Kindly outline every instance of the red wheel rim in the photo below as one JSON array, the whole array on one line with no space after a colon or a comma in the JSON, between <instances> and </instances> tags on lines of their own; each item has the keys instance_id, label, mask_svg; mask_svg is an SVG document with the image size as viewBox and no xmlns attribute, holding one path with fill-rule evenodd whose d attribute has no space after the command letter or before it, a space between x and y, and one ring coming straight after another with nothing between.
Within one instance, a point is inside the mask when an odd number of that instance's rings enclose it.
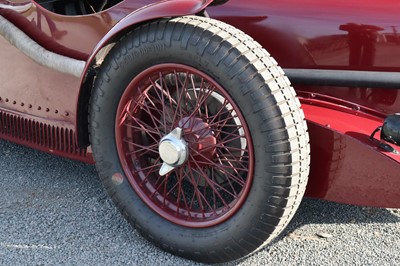
<instances>
[{"instance_id":1,"label":"red wheel rim","mask_svg":"<svg viewBox=\"0 0 400 266\"><path fill-rule=\"evenodd\" d=\"M237 212L245 201L252 183L254 166L253 146L250 134L242 113L227 91L208 75L192 67L178 64L159 64L144 70L131 81L121 98L117 111L116 124L116 142L119 158L128 181L143 201L155 212L169 221L179 225L196 228L213 226L225 221ZM187 148L187 156L184 162L162 177L159 172L163 163L158 150L161 139L177 127L183 130L182 136Z\"/></svg>"}]
</instances>

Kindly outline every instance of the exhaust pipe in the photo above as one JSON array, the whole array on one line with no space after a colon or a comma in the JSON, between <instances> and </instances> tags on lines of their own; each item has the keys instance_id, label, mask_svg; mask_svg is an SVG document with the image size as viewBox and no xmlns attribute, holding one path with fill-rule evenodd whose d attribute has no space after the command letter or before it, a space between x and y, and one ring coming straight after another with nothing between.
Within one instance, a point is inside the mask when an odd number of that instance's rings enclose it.
<instances>
[{"instance_id":1,"label":"exhaust pipe","mask_svg":"<svg viewBox=\"0 0 400 266\"><path fill-rule=\"evenodd\" d=\"M18 49L27 56L37 63L41 65L63 73L72 75L76 77L80 78L83 72L86 62L84 61L78 60L61 55L57 54L46 49L41 46L33 40L17 27L9 21L2 16L0 16L0 35L4 37L11 44Z\"/></svg>"}]
</instances>

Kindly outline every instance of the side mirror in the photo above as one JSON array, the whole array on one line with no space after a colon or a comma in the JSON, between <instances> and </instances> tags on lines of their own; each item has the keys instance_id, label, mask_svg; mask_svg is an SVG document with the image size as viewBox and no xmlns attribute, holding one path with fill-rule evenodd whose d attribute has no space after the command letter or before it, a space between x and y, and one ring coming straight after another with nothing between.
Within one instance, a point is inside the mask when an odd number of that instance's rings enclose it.
<instances>
[{"instance_id":1,"label":"side mirror","mask_svg":"<svg viewBox=\"0 0 400 266\"><path fill-rule=\"evenodd\" d=\"M395 113L397 114L390 115L386 117L382 126L380 126L374 130L370 137L370 139L376 143L382 149L388 152L391 152L395 154L400 154L400 152L390 145L382 141L379 141L374 139L374 135L379 131L381 131L381 140L400 146L400 113Z\"/></svg>"},{"instance_id":2,"label":"side mirror","mask_svg":"<svg viewBox=\"0 0 400 266\"><path fill-rule=\"evenodd\" d=\"M390 143L392 143L398 146L400 146L400 113L396 113L398 114L389 115L384 121L383 125L381 129L381 139L382 139Z\"/></svg>"}]
</instances>

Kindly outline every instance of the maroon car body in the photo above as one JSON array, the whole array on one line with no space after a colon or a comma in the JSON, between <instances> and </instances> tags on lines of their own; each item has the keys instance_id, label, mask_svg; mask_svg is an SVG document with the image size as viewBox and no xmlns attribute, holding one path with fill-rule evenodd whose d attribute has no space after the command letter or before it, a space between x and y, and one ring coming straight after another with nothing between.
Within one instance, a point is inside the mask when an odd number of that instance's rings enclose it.
<instances>
[{"instance_id":1,"label":"maroon car body","mask_svg":"<svg viewBox=\"0 0 400 266\"><path fill-rule=\"evenodd\" d=\"M130 28L158 18L199 14L220 20L239 28L260 43L286 72L298 96L307 121L311 151L311 163L306 195L313 197L344 203L371 206L400 208L400 157L396 152L399 147L391 143L385 143L393 149L385 149L378 135L373 141L370 136L375 129L382 125L387 116L400 111L400 33L399 0L372 1L338 0L306 0L302 1L286 0L277 1L255 0L248 1L230 0L215 6L206 7L213 1L189 0L178 0L158 2L151 0L110 1L101 12L92 12L89 7L74 8L56 3L61 1L0 1L0 15L20 29L40 46L49 51L84 63L82 75L72 75L39 65L4 38L0 38L0 132L1 138L47 152L88 163L94 163L89 137L88 120L88 108L93 82L97 73L93 63L110 49L103 49L118 39ZM23 8L7 8L7 5Z\"/></svg>"},{"instance_id":2,"label":"maroon car body","mask_svg":"<svg viewBox=\"0 0 400 266\"><path fill-rule=\"evenodd\" d=\"M394 0L382 1L352 1L330 0L326 1L308 0L299 4L295 1L251 1L251 5L233 0L221 7L208 9L210 14L243 30L262 44L274 57L284 69L300 69L321 70L364 71L376 80L383 71L397 76L396 84L388 88L389 79L384 80L383 84L352 85L343 72L340 77L342 81L341 86L323 86L324 80L319 84L292 81L301 101L309 127L311 150L312 154L310 176L306 194L311 196L344 203L386 207L400 207L400 182L399 178L400 156L380 149L369 139L370 135L386 116L400 111L399 83L400 61L400 36L398 32L400 21L395 13L400 7L400 3Z\"/></svg>"}]
</instances>

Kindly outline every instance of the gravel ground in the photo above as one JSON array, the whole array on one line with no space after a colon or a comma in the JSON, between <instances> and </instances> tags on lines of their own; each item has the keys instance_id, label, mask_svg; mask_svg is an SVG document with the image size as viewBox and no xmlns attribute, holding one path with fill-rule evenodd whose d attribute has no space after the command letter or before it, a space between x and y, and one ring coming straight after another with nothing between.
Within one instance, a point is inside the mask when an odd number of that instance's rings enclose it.
<instances>
[{"instance_id":1,"label":"gravel ground","mask_svg":"<svg viewBox=\"0 0 400 266\"><path fill-rule=\"evenodd\" d=\"M125 221L110 202L97 177L94 167L39 152L6 142L0 140L0 174L1 178L0 199L0 265L168 265L201 265L171 255L156 248L139 236ZM244 260L229 265L320 265L400 265L400 210L358 207L306 199L289 226L279 238L258 253ZM324 234L326 238L317 237Z\"/></svg>"}]
</instances>

